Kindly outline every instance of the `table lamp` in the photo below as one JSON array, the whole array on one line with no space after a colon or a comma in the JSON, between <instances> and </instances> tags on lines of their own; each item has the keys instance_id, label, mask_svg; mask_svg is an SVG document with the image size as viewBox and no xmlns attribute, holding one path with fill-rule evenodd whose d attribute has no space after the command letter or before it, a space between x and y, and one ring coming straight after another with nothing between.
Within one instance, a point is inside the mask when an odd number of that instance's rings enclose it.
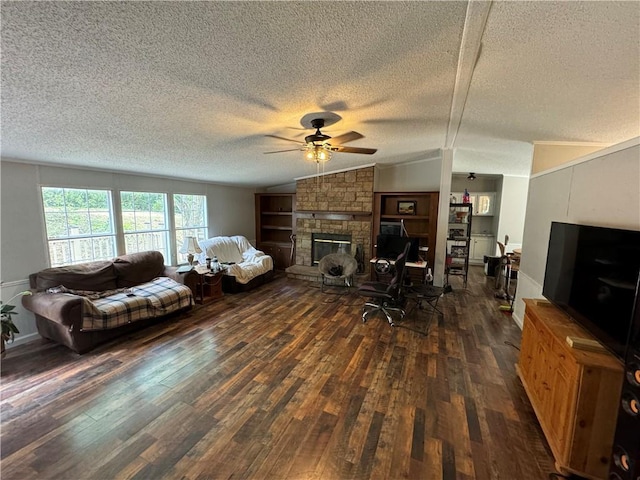
<instances>
[{"instance_id":1,"label":"table lamp","mask_svg":"<svg viewBox=\"0 0 640 480\"><path fill-rule=\"evenodd\" d=\"M179 252L183 254L187 254L187 259L189 264L193 266L194 254L199 253L203 252L202 251L195 237L191 236L184 237L184 242Z\"/></svg>"}]
</instances>

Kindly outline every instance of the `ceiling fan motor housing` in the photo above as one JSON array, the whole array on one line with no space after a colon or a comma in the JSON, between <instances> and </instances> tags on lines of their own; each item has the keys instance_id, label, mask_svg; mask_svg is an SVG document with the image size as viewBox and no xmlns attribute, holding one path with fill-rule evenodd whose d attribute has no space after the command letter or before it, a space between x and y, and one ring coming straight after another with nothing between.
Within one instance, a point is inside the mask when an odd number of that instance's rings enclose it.
<instances>
[{"instance_id":1,"label":"ceiling fan motor housing","mask_svg":"<svg viewBox=\"0 0 640 480\"><path fill-rule=\"evenodd\" d=\"M324 142L330 139L331 137L320 132L320 128L324 127L325 121L322 118L314 119L311 122L312 127L317 129L314 134L306 136L305 139L306 143Z\"/></svg>"}]
</instances>

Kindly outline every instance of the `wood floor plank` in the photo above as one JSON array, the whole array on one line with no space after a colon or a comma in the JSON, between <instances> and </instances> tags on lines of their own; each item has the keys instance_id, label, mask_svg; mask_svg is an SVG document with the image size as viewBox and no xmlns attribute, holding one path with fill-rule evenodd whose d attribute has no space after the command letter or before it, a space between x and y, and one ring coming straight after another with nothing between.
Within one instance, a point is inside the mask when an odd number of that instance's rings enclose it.
<instances>
[{"instance_id":1,"label":"wood floor plank","mask_svg":"<svg viewBox=\"0 0 640 480\"><path fill-rule=\"evenodd\" d=\"M2 480L33 478L64 480L155 479L355 479L485 480L506 479L538 480L553 470L553 459L514 368L521 331L498 307L500 302L493 297L493 282L473 267L467 290L457 285L437 304L444 314L436 314L427 326L428 312L417 309L393 328L381 314L361 322L362 299L354 293L339 295L322 294L316 284L280 276L257 289L231 295L122 338L81 356L50 342L35 342L10 349L1 366L0 401Z\"/></svg>"}]
</instances>

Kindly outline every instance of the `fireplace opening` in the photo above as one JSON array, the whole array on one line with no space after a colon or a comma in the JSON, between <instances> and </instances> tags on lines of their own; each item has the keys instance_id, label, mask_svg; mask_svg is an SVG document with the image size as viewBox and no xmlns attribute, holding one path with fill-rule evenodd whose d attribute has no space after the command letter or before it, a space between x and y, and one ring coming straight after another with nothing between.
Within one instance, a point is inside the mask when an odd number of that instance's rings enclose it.
<instances>
[{"instance_id":1,"label":"fireplace opening","mask_svg":"<svg viewBox=\"0 0 640 480\"><path fill-rule=\"evenodd\" d=\"M317 265L323 257L331 253L345 253L351 255L351 235L324 233L312 233L312 265Z\"/></svg>"}]
</instances>

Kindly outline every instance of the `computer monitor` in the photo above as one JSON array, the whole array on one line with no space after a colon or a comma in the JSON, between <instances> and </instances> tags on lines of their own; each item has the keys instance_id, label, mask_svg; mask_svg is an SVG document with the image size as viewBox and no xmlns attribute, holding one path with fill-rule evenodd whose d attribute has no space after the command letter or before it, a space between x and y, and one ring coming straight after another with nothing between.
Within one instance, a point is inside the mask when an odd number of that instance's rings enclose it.
<instances>
[{"instance_id":1,"label":"computer monitor","mask_svg":"<svg viewBox=\"0 0 640 480\"><path fill-rule=\"evenodd\" d=\"M400 236L402 233L402 226L401 222L382 221L380 224L380 234L387 235L391 235Z\"/></svg>"},{"instance_id":2,"label":"computer monitor","mask_svg":"<svg viewBox=\"0 0 640 480\"><path fill-rule=\"evenodd\" d=\"M419 261L419 238L413 237L403 237L399 235L392 235L382 234L377 237L376 257L381 258L386 258L391 260L395 260L399 254L403 252L407 242L411 244L407 258L407 261L411 262L415 262Z\"/></svg>"}]
</instances>

